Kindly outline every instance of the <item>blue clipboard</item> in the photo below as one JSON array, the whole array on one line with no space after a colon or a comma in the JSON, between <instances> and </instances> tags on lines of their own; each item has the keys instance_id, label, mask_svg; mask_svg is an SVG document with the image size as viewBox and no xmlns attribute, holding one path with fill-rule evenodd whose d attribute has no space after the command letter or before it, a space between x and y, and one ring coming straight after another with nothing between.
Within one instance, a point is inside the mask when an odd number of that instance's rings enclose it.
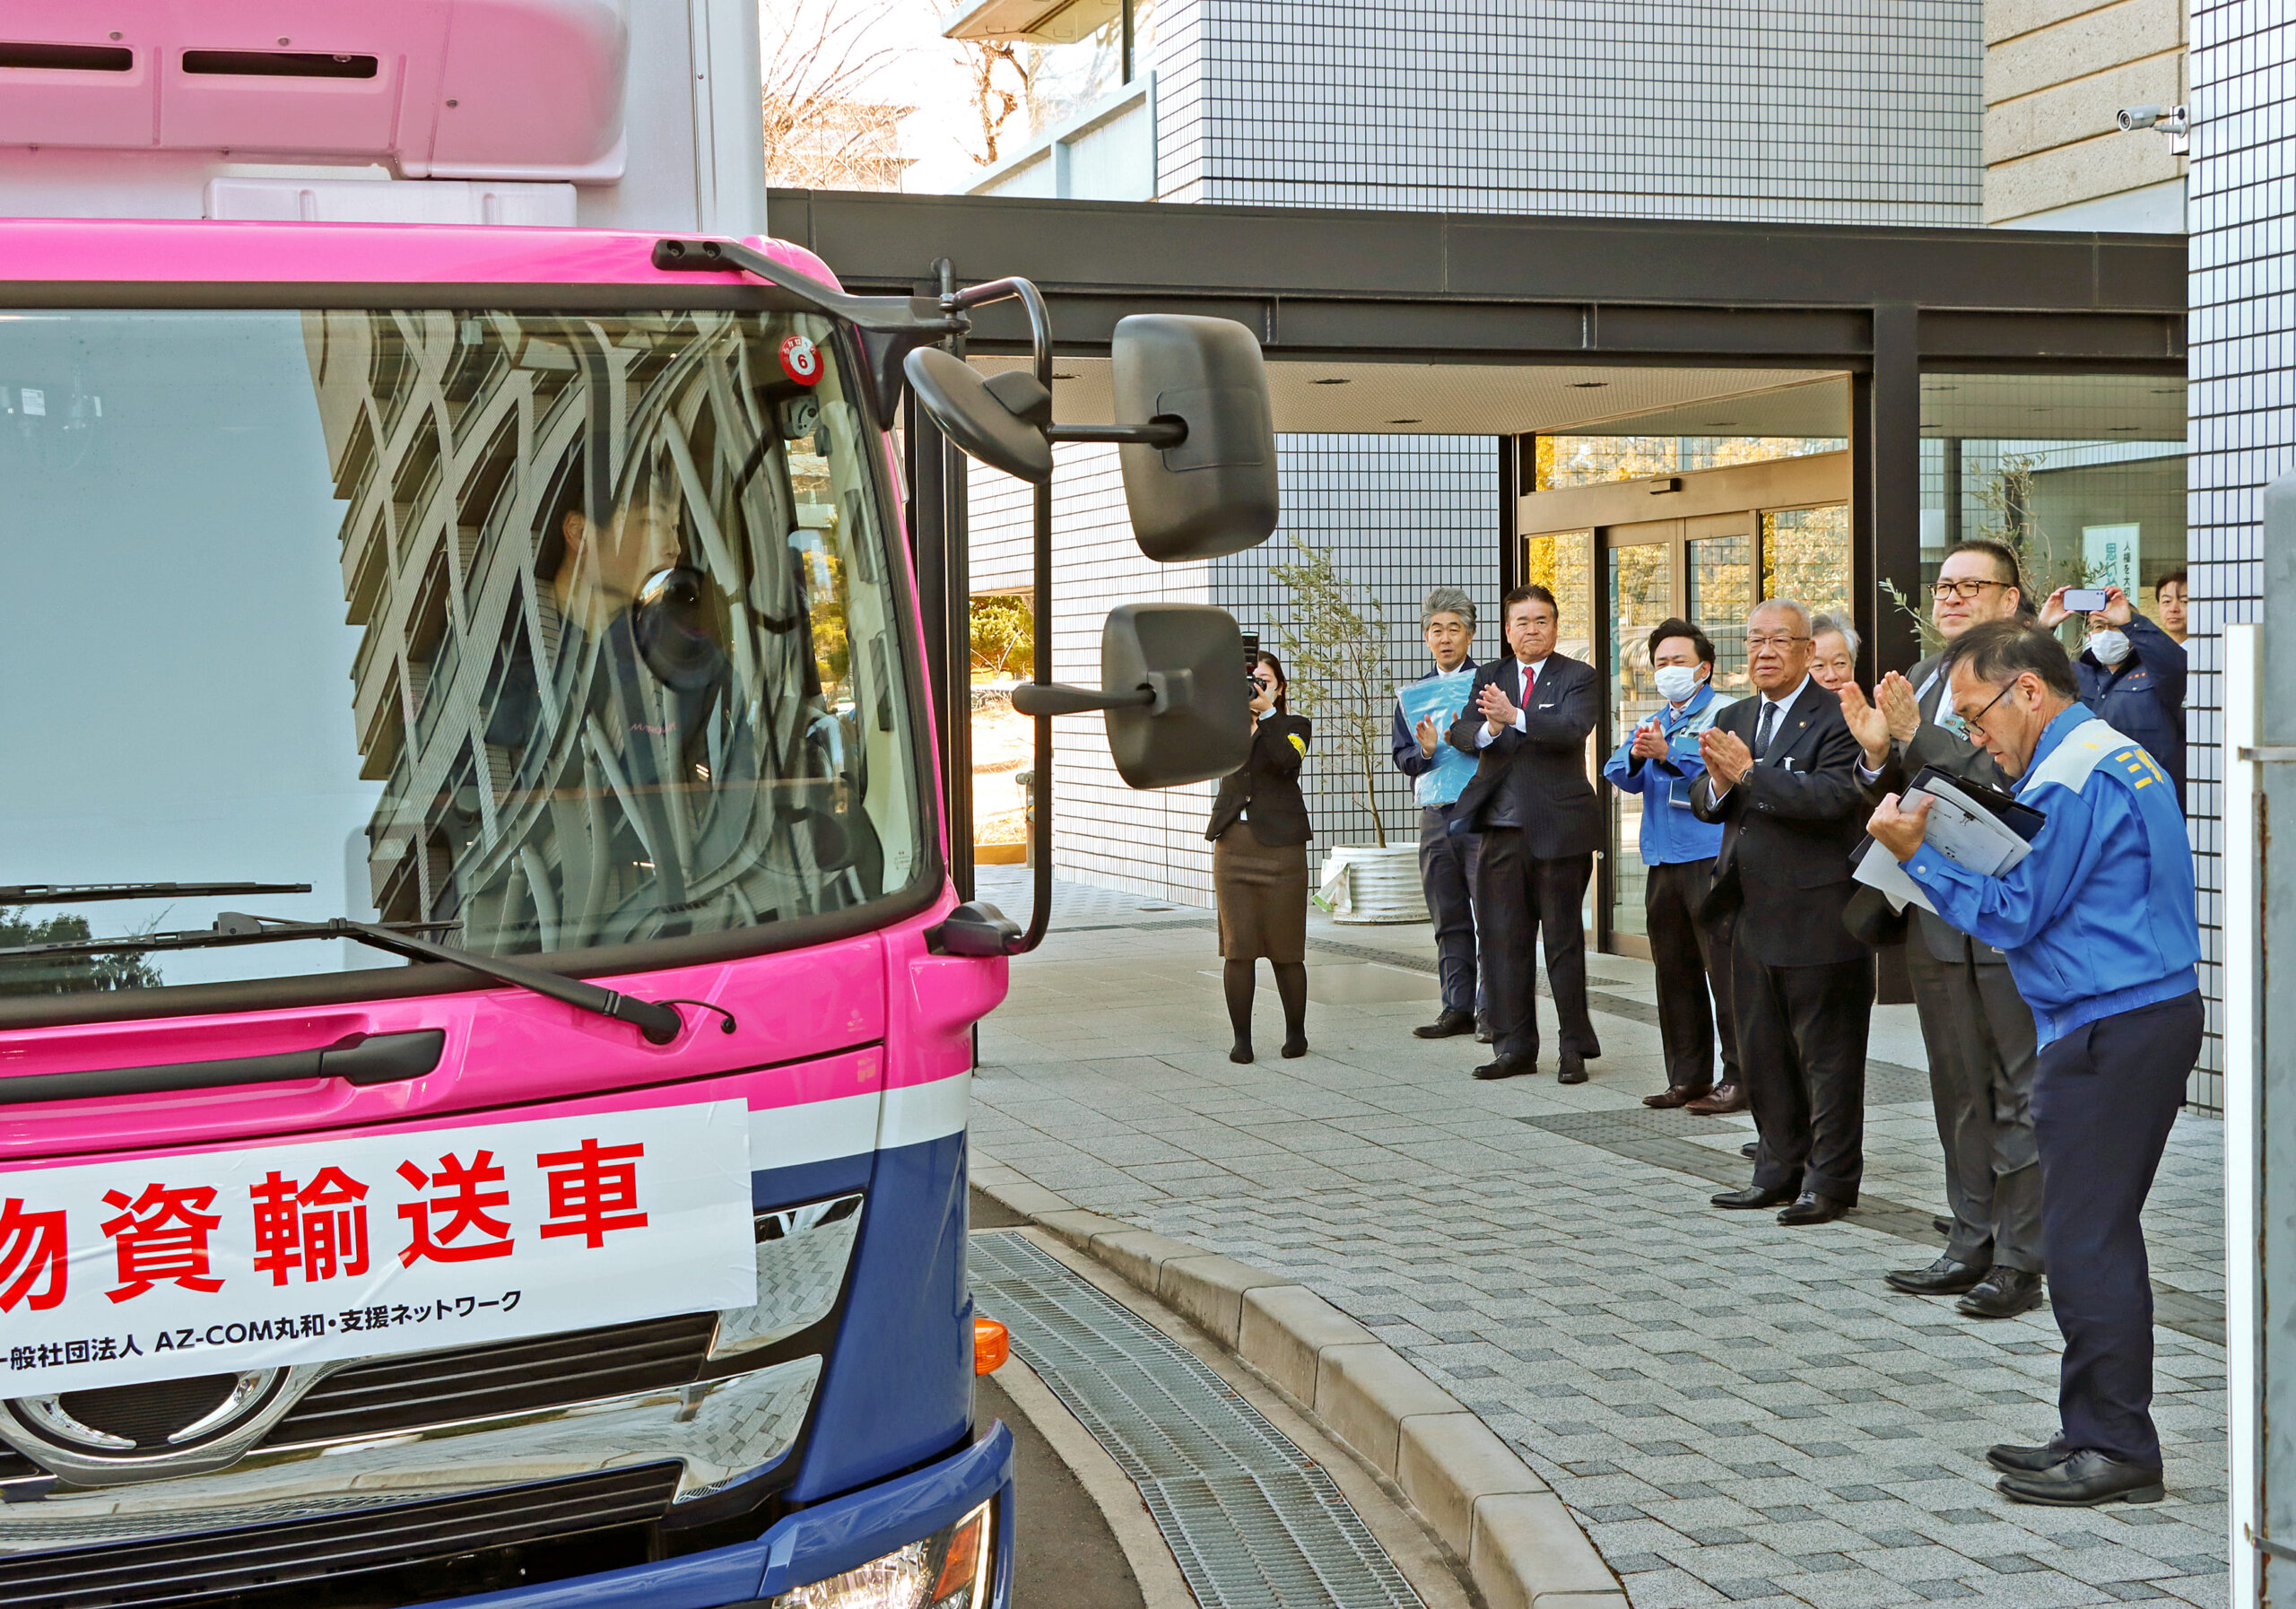
<instances>
[{"instance_id":1,"label":"blue clipboard","mask_svg":"<svg viewBox=\"0 0 2296 1609\"><path fill-rule=\"evenodd\" d=\"M1464 709L1476 673L1464 667L1458 671L1425 679L1397 687L1397 700L1407 731L1415 731L1419 721L1432 717L1446 731ZM1474 772L1477 761L1446 742L1439 742L1430 770L1415 779L1415 798L1422 806L1454 804Z\"/></svg>"}]
</instances>

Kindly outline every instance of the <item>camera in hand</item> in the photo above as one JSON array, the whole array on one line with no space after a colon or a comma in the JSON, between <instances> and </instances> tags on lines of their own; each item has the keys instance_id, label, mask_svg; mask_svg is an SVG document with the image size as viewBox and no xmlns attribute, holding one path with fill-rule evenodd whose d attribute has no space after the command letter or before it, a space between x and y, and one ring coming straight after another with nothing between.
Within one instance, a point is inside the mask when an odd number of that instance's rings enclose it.
<instances>
[{"instance_id":1,"label":"camera in hand","mask_svg":"<svg viewBox=\"0 0 2296 1609\"><path fill-rule=\"evenodd\" d=\"M1243 631L1240 635L1244 651L1243 657L1247 681L1247 698L1256 697L1257 692L1256 679L1259 649L1259 638L1257 632Z\"/></svg>"},{"instance_id":2,"label":"camera in hand","mask_svg":"<svg viewBox=\"0 0 2296 1609\"><path fill-rule=\"evenodd\" d=\"M2070 588L2066 591L2063 600L2064 606L2069 613L2081 613L2100 612L2108 605L2108 592L2102 588Z\"/></svg>"}]
</instances>

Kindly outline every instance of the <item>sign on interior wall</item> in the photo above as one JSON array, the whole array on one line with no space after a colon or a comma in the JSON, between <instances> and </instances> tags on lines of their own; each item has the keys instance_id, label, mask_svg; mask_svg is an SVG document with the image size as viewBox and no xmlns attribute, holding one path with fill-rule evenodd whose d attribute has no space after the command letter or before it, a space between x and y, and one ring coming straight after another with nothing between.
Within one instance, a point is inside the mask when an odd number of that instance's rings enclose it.
<instances>
[{"instance_id":1,"label":"sign on interior wall","mask_svg":"<svg viewBox=\"0 0 2296 1609\"><path fill-rule=\"evenodd\" d=\"M2118 586L2133 602L2138 597L2138 557L2141 526L2136 523L2087 526L2083 527L2083 549L2086 572L2085 584L2096 587Z\"/></svg>"}]
</instances>

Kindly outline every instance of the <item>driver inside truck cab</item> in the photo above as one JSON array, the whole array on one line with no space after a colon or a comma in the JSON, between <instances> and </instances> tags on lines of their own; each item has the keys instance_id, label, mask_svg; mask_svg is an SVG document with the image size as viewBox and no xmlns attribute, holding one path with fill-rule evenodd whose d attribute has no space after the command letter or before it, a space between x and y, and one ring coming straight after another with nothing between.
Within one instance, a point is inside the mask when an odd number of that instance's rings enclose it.
<instances>
[{"instance_id":1,"label":"driver inside truck cab","mask_svg":"<svg viewBox=\"0 0 2296 1609\"><path fill-rule=\"evenodd\" d=\"M558 526L563 552L548 582L562 619L594 636L633 605L648 578L679 565L681 555L678 513L674 502L648 497L618 506L607 522L593 525L578 502L562 512Z\"/></svg>"}]
</instances>

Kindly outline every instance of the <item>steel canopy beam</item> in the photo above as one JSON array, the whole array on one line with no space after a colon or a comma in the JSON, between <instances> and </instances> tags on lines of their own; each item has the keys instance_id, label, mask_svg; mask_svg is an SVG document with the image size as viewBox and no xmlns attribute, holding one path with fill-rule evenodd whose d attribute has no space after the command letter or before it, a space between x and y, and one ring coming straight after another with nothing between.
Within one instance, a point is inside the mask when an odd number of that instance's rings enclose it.
<instances>
[{"instance_id":1,"label":"steel canopy beam","mask_svg":"<svg viewBox=\"0 0 2296 1609\"><path fill-rule=\"evenodd\" d=\"M1085 354L1104 348L1117 319L1135 311L1177 309L1235 318L1258 332L1272 358L1410 357L1674 362L1699 359L1868 367L1877 304L1912 308L1924 363L2183 372L2186 260L2181 238L2042 231L1529 217L779 191L771 196L773 231L818 252L854 290L913 291L928 252L1031 277L1057 302L1062 349ZM976 352L1021 347L1025 332L985 309L970 344Z\"/></svg>"}]
</instances>

